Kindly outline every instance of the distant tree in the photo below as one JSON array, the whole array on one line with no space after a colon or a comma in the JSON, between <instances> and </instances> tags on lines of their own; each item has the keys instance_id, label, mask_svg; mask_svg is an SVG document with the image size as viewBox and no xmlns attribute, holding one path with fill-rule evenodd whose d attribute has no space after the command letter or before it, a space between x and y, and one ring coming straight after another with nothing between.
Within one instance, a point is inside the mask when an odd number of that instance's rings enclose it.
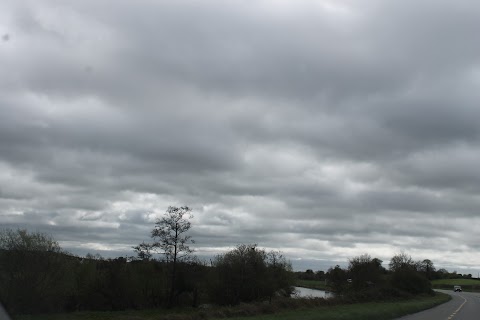
<instances>
[{"instance_id":1,"label":"distant tree","mask_svg":"<svg viewBox=\"0 0 480 320\"><path fill-rule=\"evenodd\" d=\"M290 292L290 288L293 282L293 276L291 264L280 251L271 251L266 254L265 260L267 267L267 275L268 283L269 299L271 303L273 295L283 289L288 295Z\"/></svg>"},{"instance_id":2,"label":"distant tree","mask_svg":"<svg viewBox=\"0 0 480 320\"><path fill-rule=\"evenodd\" d=\"M372 262L382 273L386 273L386 269L382 266L383 262L383 261L377 258L373 258L372 261Z\"/></svg>"},{"instance_id":3,"label":"distant tree","mask_svg":"<svg viewBox=\"0 0 480 320\"><path fill-rule=\"evenodd\" d=\"M320 270L316 272L315 275L316 279L321 281L325 280L325 271Z\"/></svg>"},{"instance_id":4,"label":"distant tree","mask_svg":"<svg viewBox=\"0 0 480 320\"><path fill-rule=\"evenodd\" d=\"M91 253L87 253L85 257L85 259L92 260L104 260L104 258L98 253L93 254Z\"/></svg>"},{"instance_id":5,"label":"distant tree","mask_svg":"<svg viewBox=\"0 0 480 320\"><path fill-rule=\"evenodd\" d=\"M290 263L278 252L271 252L267 253L265 250L258 248L256 244L243 244L226 253L217 256L212 262L214 269L210 283L210 296L215 303L226 305L235 304L262 299L271 299L272 295L282 289L288 291L292 285L291 268Z\"/></svg>"},{"instance_id":6,"label":"distant tree","mask_svg":"<svg viewBox=\"0 0 480 320\"><path fill-rule=\"evenodd\" d=\"M307 269L304 274L303 279L308 280L313 280L315 279L315 275L313 270L311 269Z\"/></svg>"},{"instance_id":7,"label":"distant tree","mask_svg":"<svg viewBox=\"0 0 480 320\"><path fill-rule=\"evenodd\" d=\"M417 264L409 255L404 252L400 252L402 253L397 254L393 257L391 259L389 266L390 271L394 272L401 269L409 269L416 270L417 268Z\"/></svg>"},{"instance_id":8,"label":"distant tree","mask_svg":"<svg viewBox=\"0 0 480 320\"><path fill-rule=\"evenodd\" d=\"M169 308L173 306L176 289L176 279L178 263L188 258L193 251L188 245L195 242L186 233L190 230L191 226L189 219L193 218L190 208L186 206L180 207L170 206L162 218L157 219L155 226L151 233L151 238L155 241L152 243L146 243L144 242L133 248L141 259L149 259L153 252L163 254L167 263L171 267L170 278L170 284L168 304Z\"/></svg>"},{"instance_id":9,"label":"distant tree","mask_svg":"<svg viewBox=\"0 0 480 320\"><path fill-rule=\"evenodd\" d=\"M391 282L392 286L403 291L411 294L428 293L432 293L430 282L421 270L423 261L421 262L415 262L409 255L404 252L402 252L392 257L389 266L392 273L391 278Z\"/></svg>"},{"instance_id":10,"label":"distant tree","mask_svg":"<svg viewBox=\"0 0 480 320\"><path fill-rule=\"evenodd\" d=\"M11 313L24 312L46 312L58 309L66 298L71 292L70 271L70 261L66 259L60 246L51 236L38 232L29 232L23 229L14 230L6 229L0 231L0 299Z\"/></svg>"},{"instance_id":11,"label":"distant tree","mask_svg":"<svg viewBox=\"0 0 480 320\"><path fill-rule=\"evenodd\" d=\"M437 277L437 278L441 279L445 279L448 278L449 274L449 273L446 269L442 268L440 269L438 269L436 273Z\"/></svg>"},{"instance_id":12,"label":"distant tree","mask_svg":"<svg viewBox=\"0 0 480 320\"><path fill-rule=\"evenodd\" d=\"M378 285L381 280L381 276L385 270L381 267L382 261L377 258L373 259L367 254L363 254L363 255L350 259L348 269L349 274L352 280L352 286L354 290L359 290L376 285Z\"/></svg>"},{"instance_id":13,"label":"distant tree","mask_svg":"<svg viewBox=\"0 0 480 320\"><path fill-rule=\"evenodd\" d=\"M49 252L61 252L61 249L57 241L56 241L50 236L43 233L37 232L29 232L24 229L13 230L9 229L5 229L0 232L0 249L4 250L17 251L26 251Z\"/></svg>"},{"instance_id":14,"label":"distant tree","mask_svg":"<svg viewBox=\"0 0 480 320\"><path fill-rule=\"evenodd\" d=\"M149 243L141 242L138 246L133 247L135 252L137 253L137 257L141 260L147 260L147 261L151 259L153 255L152 252L152 250L156 249Z\"/></svg>"},{"instance_id":15,"label":"distant tree","mask_svg":"<svg viewBox=\"0 0 480 320\"><path fill-rule=\"evenodd\" d=\"M343 292L347 289L348 283L348 276L347 271L343 269L338 265L337 264L334 268L330 268L327 272L326 277L327 281L327 285L330 287L333 292L339 293Z\"/></svg>"},{"instance_id":16,"label":"distant tree","mask_svg":"<svg viewBox=\"0 0 480 320\"><path fill-rule=\"evenodd\" d=\"M419 271L420 271L425 274L426 278L430 280L434 279L436 274L435 272L436 270L434 264L431 260L427 259L422 260L424 261L419 262Z\"/></svg>"}]
</instances>

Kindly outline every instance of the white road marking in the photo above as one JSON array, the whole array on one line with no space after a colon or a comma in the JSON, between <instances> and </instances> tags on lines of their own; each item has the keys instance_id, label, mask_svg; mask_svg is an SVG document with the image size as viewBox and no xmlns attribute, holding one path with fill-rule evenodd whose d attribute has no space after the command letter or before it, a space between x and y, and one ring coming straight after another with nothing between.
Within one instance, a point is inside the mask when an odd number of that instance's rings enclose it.
<instances>
[{"instance_id":1,"label":"white road marking","mask_svg":"<svg viewBox=\"0 0 480 320\"><path fill-rule=\"evenodd\" d=\"M453 312L447 319L447 320L451 320L456 314L457 313L458 313L467 302L468 301L464 296L458 295L464 299L464 302L460 305L458 309Z\"/></svg>"}]
</instances>

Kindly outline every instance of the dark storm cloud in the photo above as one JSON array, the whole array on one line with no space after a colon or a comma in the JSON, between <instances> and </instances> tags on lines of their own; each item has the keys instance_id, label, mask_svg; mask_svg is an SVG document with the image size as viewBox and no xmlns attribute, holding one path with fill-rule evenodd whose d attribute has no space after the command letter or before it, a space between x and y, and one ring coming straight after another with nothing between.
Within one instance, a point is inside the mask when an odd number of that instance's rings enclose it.
<instances>
[{"instance_id":1,"label":"dark storm cloud","mask_svg":"<svg viewBox=\"0 0 480 320\"><path fill-rule=\"evenodd\" d=\"M166 2L94 1L5 1L0 7L1 60L0 99L0 222L7 227L24 227L53 234L69 251L83 253L90 251L128 255L133 245L146 240L156 218L170 205L191 205L195 214L192 231L200 256L211 256L239 243L254 242L271 249L281 249L295 261L335 264L366 252L387 261L394 253L407 248L417 258L429 258L440 265L451 266L454 260L466 268L480 268L480 260L464 260L464 253L474 251L480 240L475 234L479 179L476 167L480 155L478 93L480 81L480 44L477 40L480 6L470 1L306 1L240 1Z\"/></svg>"}]
</instances>

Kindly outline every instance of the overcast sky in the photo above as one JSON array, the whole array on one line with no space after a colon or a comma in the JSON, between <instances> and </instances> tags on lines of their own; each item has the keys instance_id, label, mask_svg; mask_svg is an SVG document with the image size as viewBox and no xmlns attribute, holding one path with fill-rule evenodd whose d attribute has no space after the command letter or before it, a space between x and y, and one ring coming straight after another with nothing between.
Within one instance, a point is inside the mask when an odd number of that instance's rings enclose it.
<instances>
[{"instance_id":1,"label":"overcast sky","mask_svg":"<svg viewBox=\"0 0 480 320\"><path fill-rule=\"evenodd\" d=\"M476 275L480 268L480 40L480 5L479 1L405 0L307 0L95 1L35 1L1 0L0 13L0 226L50 233L67 250L79 254L100 252L104 256L134 255L131 247L147 239L156 219L171 205L193 207L192 233L198 255L210 256L242 243L258 243L260 247L282 250L297 269L323 270L366 252L387 262L402 249L416 259L431 259L436 266Z\"/></svg>"}]
</instances>

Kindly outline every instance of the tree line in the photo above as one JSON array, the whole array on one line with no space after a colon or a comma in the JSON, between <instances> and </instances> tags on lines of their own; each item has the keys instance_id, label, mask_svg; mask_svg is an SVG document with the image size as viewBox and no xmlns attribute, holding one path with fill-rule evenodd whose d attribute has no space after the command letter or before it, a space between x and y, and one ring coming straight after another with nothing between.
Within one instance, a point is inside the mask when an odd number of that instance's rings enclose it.
<instances>
[{"instance_id":1,"label":"tree line","mask_svg":"<svg viewBox=\"0 0 480 320\"><path fill-rule=\"evenodd\" d=\"M152 243L144 242L134 247L137 257L105 259L98 255L89 254L85 257L74 256L63 250L51 236L41 233L7 229L0 232L0 300L11 314L62 312L90 310L117 310L180 306L196 306L203 304L233 305L243 302L271 300L275 295L282 294L288 296L291 292L294 279L290 264L280 252L272 251L268 252L254 244L242 244L227 252L216 256L207 263L197 259L189 245L192 241L187 234L190 227L191 210L187 207L170 207L162 218L158 219L151 233ZM158 258L154 256L155 252L161 254Z\"/></svg>"},{"instance_id":2,"label":"tree line","mask_svg":"<svg viewBox=\"0 0 480 320\"><path fill-rule=\"evenodd\" d=\"M98 255L75 256L63 250L55 239L43 233L6 229L0 232L0 300L11 314L40 313L97 310L116 310L182 306L197 306L201 304L233 305L255 301L270 301L277 296L288 296L292 293L295 278L325 281L328 289L336 293L338 299L349 301L364 301L408 297L415 294L432 293L430 282L431 279L463 276L441 269L437 270L431 260L414 261L408 254L402 253L393 256L387 269L383 267L381 260L366 254L350 259L345 269L337 265L326 272L320 271L293 272L289 262L279 251L267 251L254 244L241 244L229 251L214 257L207 263L196 258L190 246L193 242L188 233L190 229L191 209L187 207L169 207L164 215L156 221L150 236L152 242L143 242L131 248L138 255L126 258L105 259Z\"/></svg>"},{"instance_id":3,"label":"tree line","mask_svg":"<svg viewBox=\"0 0 480 320\"><path fill-rule=\"evenodd\" d=\"M444 269L437 270L431 260L427 259L416 261L404 251L395 255L391 258L387 268L383 267L383 261L377 258L373 258L369 255L365 254L349 259L347 268L342 268L338 265L329 269L325 274L319 272L315 273L310 269L300 276L304 276L318 278L323 276L326 282L327 288L337 293L356 300L382 300L390 298L407 298L413 295L424 294L433 294L431 280L443 278L462 278L463 276L456 273L457 272L450 273ZM464 277L471 278L471 274Z\"/></svg>"},{"instance_id":4,"label":"tree line","mask_svg":"<svg viewBox=\"0 0 480 320\"><path fill-rule=\"evenodd\" d=\"M342 268L338 265L329 269L326 275L327 282L330 288L335 292L344 294L347 293L356 294L361 293L366 296L399 297L415 294L432 294L431 285L426 272L423 268L424 265L415 263L411 257L405 253L400 253L391 258L388 270L382 266L382 261L367 254L350 259L347 268Z\"/></svg>"},{"instance_id":5,"label":"tree line","mask_svg":"<svg viewBox=\"0 0 480 320\"><path fill-rule=\"evenodd\" d=\"M442 279L472 279L472 274L461 275L456 272L450 272L442 268L437 270L433 262L428 259L415 261L409 254L402 252L391 257L388 267L383 267L383 261L365 254L349 259L347 267L343 268L337 265L325 272L320 270L315 272L311 269L301 272L295 272L295 278L302 280L309 280L322 281L321 285L312 282L311 287L319 286L335 293L337 297L342 297L344 303L383 300L410 298L415 295L433 294L431 280ZM436 288L442 288L446 285L436 284Z\"/></svg>"}]
</instances>

